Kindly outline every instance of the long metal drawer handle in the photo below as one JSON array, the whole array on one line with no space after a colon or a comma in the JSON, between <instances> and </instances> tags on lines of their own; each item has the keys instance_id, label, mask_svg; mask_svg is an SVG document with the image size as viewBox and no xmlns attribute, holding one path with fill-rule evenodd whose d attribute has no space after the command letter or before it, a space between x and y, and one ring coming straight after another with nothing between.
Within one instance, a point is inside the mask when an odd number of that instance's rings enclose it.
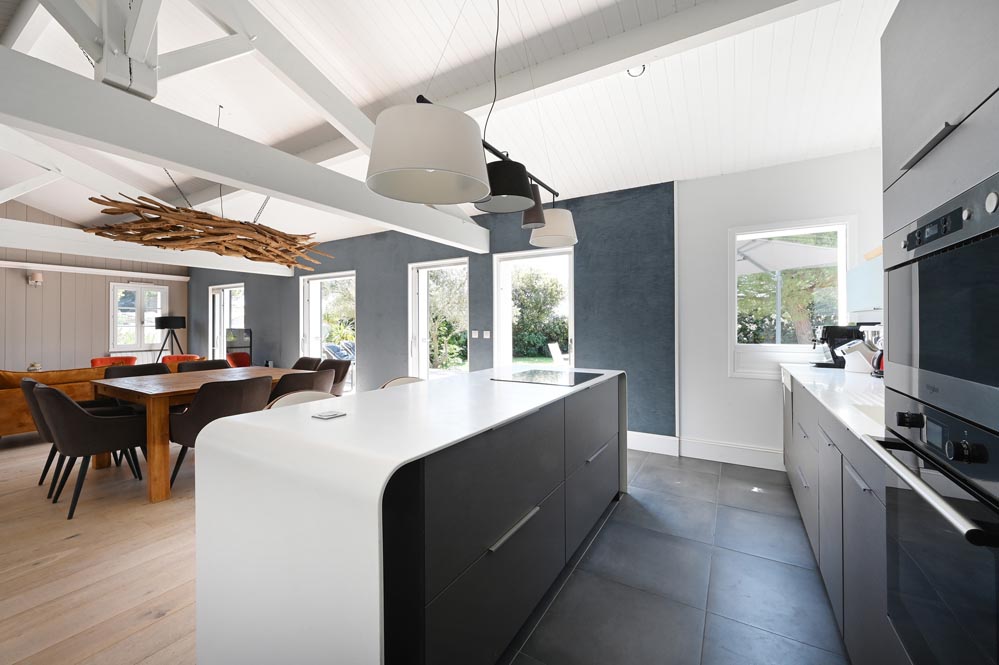
<instances>
[{"instance_id":1,"label":"long metal drawer handle","mask_svg":"<svg viewBox=\"0 0 999 665\"><path fill-rule=\"evenodd\" d=\"M809 438L807 432L801 424L800 421L795 421L796 424L805 439Z\"/></svg>"},{"instance_id":2,"label":"long metal drawer handle","mask_svg":"<svg viewBox=\"0 0 999 665\"><path fill-rule=\"evenodd\" d=\"M901 166L900 171L905 172L912 168L955 130L961 121L955 123L944 122L943 126L918 150Z\"/></svg>"},{"instance_id":3,"label":"long metal drawer handle","mask_svg":"<svg viewBox=\"0 0 999 665\"><path fill-rule=\"evenodd\" d=\"M488 548L488 552L493 553L497 551L514 535L524 526L540 511L541 507L540 506L536 506L529 512L491 546Z\"/></svg>"},{"instance_id":4,"label":"long metal drawer handle","mask_svg":"<svg viewBox=\"0 0 999 665\"><path fill-rule=\"evenodd\" d=\"M834 446L834 442L827 432L824 429L821 424L818 424L819 432L821 437L824 438L827 446Z\"/></svg>"},{"instance_id":5,"label":"long metal drawer handle","mask_svg":"<svg viewBox=\"0 0 999 665\"><path fill-rule=\"evenodd\" d=\"M868 448L893 472L925 501L969 542L974 545L985 546L996 546L995 538L975 523L965 517L905 464L896 458L883 446L869 436L865 435L860 438Z\"/></svg>"},{"instance_id":6,"label":"long metal drawer handle","mask_svg":"<svg viewBox=\"0 0 999 665\"><path fill-rule=\"evenodd\" d=\"M798 474L802 484L805 489L809 489L810 487L807 482L803 473L800 466L796 466L796 470Z\"/></svg>"},{"instance_id":7,"label":"long metal drawer handle","mask_svg":"<svg viewBox=\"0 0 999 665\"><path fill-rule=\"evenodd\" d=\"M867 485L859 475L849 464L845 464L843 468L844 468L857 484L861 488L862 492L867 493L872 493L872 489Z\"/></svg>"},{"instance_id":8,"label":"long metal drawer handle","mask_svg":"<svg viewBox=\"0 0 999 665\"><path fill-rule=\"evenodd\" d=\"M586 465L592 462L604 452L609 446L610 442L606 443L592 455L592 456L585 460Z\"/></svg>"}]
</instances>

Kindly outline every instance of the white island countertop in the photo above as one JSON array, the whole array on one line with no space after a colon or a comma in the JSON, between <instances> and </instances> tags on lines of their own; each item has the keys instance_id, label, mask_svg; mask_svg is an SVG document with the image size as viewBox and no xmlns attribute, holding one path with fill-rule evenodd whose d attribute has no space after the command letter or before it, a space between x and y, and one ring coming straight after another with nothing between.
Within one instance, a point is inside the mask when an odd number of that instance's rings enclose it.
<instances>
[{"instance_id":1,"label":"white island countertop","mask_svg":"<svg viewBox=\"0 0 999 665\"><path fill-rule=\"evenodd\" d=\"M851 372L835 368L819 368L806 364L781 364L782 372L796 379L829 411L848 429L859 438L864 436L879 437L884 436L884 380L872 376L868 373Z\"/></svg>"},{"instance_id":2,"label":"white island countertop","mask_svg":"<svg viewBox=\"0 0 999 665\"><path fill-rule=\"evenodd\" d=\"M626 459L626 381L622 371L575 369L600 374L599 378L573 387L494 381L493 376L509 376L511 370L486 370L222 419L207 426L197 439L196 502L197 556L197 654L199 663L381 663L382 654L382 495L391 476L403 465L522 417L570 395L611 379L619 382L619 422L621 458ZM330 410L346 411L346 416L330 420L313 419L311 414ZM626 489L626 463L621 463L622 490Z\"/></svg>"}]
</instances>

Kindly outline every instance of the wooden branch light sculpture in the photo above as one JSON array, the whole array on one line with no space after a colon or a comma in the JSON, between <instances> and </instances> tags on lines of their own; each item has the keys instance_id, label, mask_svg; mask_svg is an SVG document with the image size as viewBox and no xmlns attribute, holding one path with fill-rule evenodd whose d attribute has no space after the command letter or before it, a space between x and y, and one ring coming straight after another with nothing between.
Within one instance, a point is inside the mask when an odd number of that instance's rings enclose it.
<instances>
[{"instance_id":1,"label":"wooden branch light sculpture","mask_svg":"<svg viewBox=\"0 0 999 665\"><path fill-rule=\"evenodd\" d=\"M312 234L304 235L289 234L261 224L228 219L190 208L174 207L146 197L133 198L121 194L127 201L93 197L88 200L103 206L103 213L111 215L136 215L138 220L84 229L88 233L118 241L130 242L164 249L209 251L219 255L241 257L254 261L267 262L310 271L315 269L306 263L317 264L321 262L312 256L334 257L317 249Z\"/></svg>"}]
</instances>

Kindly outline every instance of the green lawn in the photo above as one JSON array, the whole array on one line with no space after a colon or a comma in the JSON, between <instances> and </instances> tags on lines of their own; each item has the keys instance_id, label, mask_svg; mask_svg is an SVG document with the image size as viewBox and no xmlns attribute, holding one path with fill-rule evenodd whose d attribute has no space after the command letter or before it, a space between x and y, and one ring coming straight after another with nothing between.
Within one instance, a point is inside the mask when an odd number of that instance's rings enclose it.
<instances>
[{"instance_id":1,"label":"green lawn","mask_svg":"<svg viewBox=\"0 0 999 665\"><path fill-rule=\"evenodd\" d=\"M513 357L513 364L552 364L554 360L549 356L547 357Z\"/></svg>"}]
</instances>

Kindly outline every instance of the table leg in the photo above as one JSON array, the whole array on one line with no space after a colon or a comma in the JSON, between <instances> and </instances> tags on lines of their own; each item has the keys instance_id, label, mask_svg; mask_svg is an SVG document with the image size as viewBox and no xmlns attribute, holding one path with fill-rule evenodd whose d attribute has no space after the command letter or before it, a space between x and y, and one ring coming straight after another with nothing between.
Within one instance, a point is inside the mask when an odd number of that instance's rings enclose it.
<instances>
[{"instance_id":1,"label":"table leg","mask_svg":"<svg viewBox=\"0 0 999 665\"><path fill-rule=\"evenodd\" d=\"M111 465L111 453L101 453L92 457L92 468L99 469L109 468Z\"/></svg>"},{"instance_id":2,"label":"table leg","mask_svg":"<svg viewBox=\"0 0 999 665\"><path fill-rule=\"evenodd\" d=\"M147 432L146 442L147 446L148 496L151 503L170 499L169 403L168 398L149 398L146 404Z\"/></svg>"}]
</instances>

